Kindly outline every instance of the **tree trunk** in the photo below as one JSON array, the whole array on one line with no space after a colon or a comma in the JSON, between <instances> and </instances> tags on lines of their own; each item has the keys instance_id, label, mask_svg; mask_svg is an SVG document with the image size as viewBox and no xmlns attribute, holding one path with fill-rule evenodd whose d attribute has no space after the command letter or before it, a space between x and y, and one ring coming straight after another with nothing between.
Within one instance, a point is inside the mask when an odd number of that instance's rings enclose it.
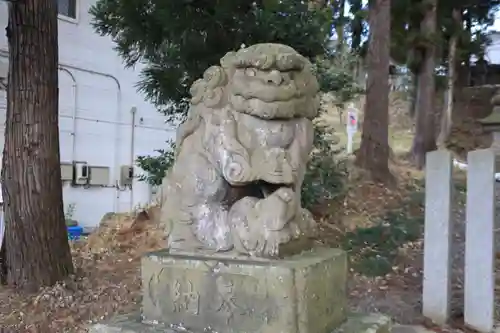
<instances>
[{"instance_id":1,"label":"tree trunk","mask_svg":"<svg viewBox=\"0 0 500 333\"><path fill-rule=\"evenodd\" d=\"M0 247L0 285L4 285L7 284L7 269L6 260L5 241Z\"/></svg>"},{"instance_id":2,"label":"tree trunk","mask_svg":"<svg viewBox=\"0 0 500 333\"><path fill-rule=\"evenodd\" d=\"M4 285L7 284L7 266L6 261L5 240L5 221L3 211L3 203L0 203L0 208L2 211L0 214L1 221L0 222L0 277L0 285Z\"/></svg>"},{"instance_id":3,"label":"tree trunk","mask_svg":"<svg viewBox=\"0 0 500 333\"><path fill-rule=\"evenodd\" d=\"M472 33L473 35L472 29L473 25L472 20L472 15L470 10L466 10L463 14L463 18L465 25L465 30L467 33L469 38L472 38ZM472 51L470 49L466 49L466 52L463 52L463 60L465 68L467 68L467 84L466 86L470 85L470 72Z\"/></svg>"},{"instance_id":4,"label":"tree trunk","mask_svg":"<svg viewBox=\"0 0 500 333\"><path fill-rule=\"evenodd\" d=\"M441 118L440 131L437 142L438 147L444 148L450 133L452 124L452 119L453 103L456 74L456 59L458 36L459 31L458 28L462 22L461 17L461 13L458 9L454 8L452 14L455 25L454 30L450 38L449 44L448 61L448 73L447 82L446 103Z\"/></svg>"},{"instance_id":5,"label":"tree trunk","mask_svg":"<svg viewBox=\"0 0 500 333\"><path fill-rule=\"evenodd\" d=\"M58 113L58 43L56 2L52 0L25 0L10 2L7 35L9 47L9 69L7 93L8 104L7 109L3 158L2 182L6 227L6 252L8 271L8 283L12 286L28 290L36 289L44 285L50 285L64 278L73 272L72 259L68 242L63 210L59 144Z\"/></svg>"},{"instance_id":6,"label":"tree trunk","mask_svg":"<svg viewBox=\"0 0 500 333\"><path fill-rule=\"evenodd\" d=\"M389 152L388 133L389 84L390 44L390 24L391 20L390 11L391 0L372 0L369 4L369 15L370 33L368 53L367 59L368 63L368 68L367 91L363 124L361 146L356 159L356 164L360 167L368 171L374 181L387 183L392 182L393 178L388 167Z\"/></svg>"},{"instance_id":7,"label":"tree trunk","mask_svg":"<svg viewBox=\"0 0 500 333\"><path fill-rule=\"evenodd\" d=\"M337 50L340 51L344 48L344 44L347 42L344 40L345 18L345 9L346 1L348 0L339 0L338 17L338 19L336 23L336 31L338 40L337 41Z\"/></svg>"},{"instance_id":8,"label":"tree trunk","mask_svg":"<svg viewBox=\"0 0 500 333\"><path fill-rule=\"evenodd\" d=\"M410 97L409 116L413 119L415 119L417 106L417 100L418 80L418 75L412 73L411 75L412 79L411 85L411 89L410 93L411 93Z\"/></svg>"},{"instance_id":9,"label":"tree trunk","mask_svg":"<svg viewBox=\"0 0 500 333\"><path fill-rule=\"evenodd\" d=\"M355 17L351 21L351 34L352 32L351 47L352 49L358 52L361 46L361 41L363 30L363 20L360 12L362 9L362 0L354 0L349 3L351 3L351 9L350 7L351 14Z\"/></svg>"},{"instance_id":10,"label":"tree trunk","mask_svg":"<svg viewBox=\"0 0 500 333\"><path fill-rule=\"evenodd\" d=\"M435 137L435 114L434 110L435 92L435 44L436 22L436 10L437 0L429 0L426 13L421 25L421 32L427 41L424 53L421 70L418 79L417 94L416 127L411 152L413 161L417 168L422 169L425 164L426 153L437 149Z\"/></svg>"}]
</instances>

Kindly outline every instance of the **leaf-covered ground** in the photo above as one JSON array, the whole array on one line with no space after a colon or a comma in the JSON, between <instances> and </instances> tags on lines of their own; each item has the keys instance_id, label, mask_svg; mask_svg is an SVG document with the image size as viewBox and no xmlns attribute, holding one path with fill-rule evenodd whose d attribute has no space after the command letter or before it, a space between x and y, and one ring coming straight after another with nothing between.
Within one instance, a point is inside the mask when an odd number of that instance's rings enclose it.
<instances>
[{"instance_id":1,"label":"leaf-covered ground","mask_svg":"<svg viewBox=\"0 0 500 333\"><path fill-rule=\"evenodd\" d=\"M163 234L141 213L136 219L128 216L116 215L101 223L100 229L86 239L72 243L72 248L76 273L74 277L53 287L42 289L39 293L32 295L19 294L0 286L0 327L4 329L1 333L20 332L54 333L61 332L86 332L85 327L89 324L106 318L114 314L135 311L140 305L140 258L143 253L161 248Z\"/></svg>"},{"instance_id":2,"label":"leaf-covered ground","mask_svg":"<svg viewBox=\"0 0 500 333\"><path fill-rule=\"evenodd\" d=\"M351 166L345 194L319 208L318 218L322 229L320 242L331 246L341 247L348 251L352 262L350 271L349 300L351 308L356 311L386 313L400 323L429 325L421 315L423 201L424 191L422 185L423 174L411 168L403 161L392 161L391 168L398 181L396 186L391 188L365 181L362 173ZM143 253L160 248L164 235L146 215L140 214L137 218L119 215L104 219L98 231L85 240L72 244L74 262L77 269L76 276L65 282L31 295L23 295L0 286L0 332L34 332L41 333L84 332L87 325L120 313L127 313L139 309L141 295L139 259ZM461 323L464 237L464 202L463 179L458 178L457 183L458 194L454 217L456 230L454 245L455 260L454 265L455 280L452 328L435 330L441 332L466 330ZM408 151L412 135L405 103L393 95L391 111L391 146L395 155ZM345 144L343 119L345 115L334 110L325 118L340 139L339 145ZM459 155L466 150L461 143L469 141L471 131L459 131L455 130L450 144L463 147L454 151ZM355 147L359 142L359 133L355 140Z\"/></svg>"},{"instance_id":3,"label":"leaf-covered ground","mask_svg":"<svg viewBox=\"0 0 500 333\"><path fill-rule=\"evenodd\" d=\"M422 199L420 182L414 180L418 175L404 165L393 165L393 171L398 174L399 186L391 189L353 177L347 196L340 202L333 203L325 208L325 217L320 223L324 237L319 241L332 246L341 246L349 252L352 260L349 298L352 309L367 312L377 311L387 313L400 323L421 323L420 309L421 263ZM7 289L0 289L0 322L5 332L84 332L87 325L104 319L116 314L131 312L140 308L139 258L143 253L160 248L164 236L145 213L135 218L119 215L114 216L102 222L99 230L87 239L72 244L75 265L78 269L75 277L54 287L47 288L34 295L22 295Z\"/></svg>"}]
</instances>

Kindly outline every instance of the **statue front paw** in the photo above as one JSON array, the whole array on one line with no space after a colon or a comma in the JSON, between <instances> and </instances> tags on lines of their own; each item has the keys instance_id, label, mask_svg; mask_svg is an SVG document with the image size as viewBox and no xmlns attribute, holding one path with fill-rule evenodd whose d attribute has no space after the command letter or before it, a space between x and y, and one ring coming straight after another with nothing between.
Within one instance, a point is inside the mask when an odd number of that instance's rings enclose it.
<instances>
[{"instance_id":1,"label":"statue front paw","mask_svg":"<svg viewBox=\"0 0 500 333\"><path fill-rule=\"evenodd\" d=\"M296 196L293 190L289 188L284 187L277 190L264 199L258 201L255 207L256 214L266 230L271 231L278 231L284 229L287 224L295 217L297 210L297 205Z\"/></svg>"},{"instance_id":2,"label":"statue front paw","mask_svg":"<svg viewBox=\"0 0 500 333\"><path fill-rule=\"evenodd\" d=\"M292 235L297 238L300 237L305 236L313 238L317 236L318 232L317 224L312 215L307 209L300 208L299 212L293 221L289 224Z\"/></svg>"}]
</instances>

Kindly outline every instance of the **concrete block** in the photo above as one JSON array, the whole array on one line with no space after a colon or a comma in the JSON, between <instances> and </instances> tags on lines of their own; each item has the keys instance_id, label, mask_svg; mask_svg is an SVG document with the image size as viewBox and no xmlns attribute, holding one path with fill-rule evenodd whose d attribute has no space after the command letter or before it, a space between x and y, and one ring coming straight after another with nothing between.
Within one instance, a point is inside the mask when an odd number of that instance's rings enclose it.
<instances>
[{"instance_id":1,"label":"concrete block","mask_svg":"<svg viewBox=\"0 0 500 333\"><path fill-rule=\"evenodd\" d=\"M452 213L453 194L452 175L453 166L451 152L444 150L439 150L428 153L426 159L426 168L425 187L426 191L425 202L424 267L423 292L423 315L440 324L446 323L450 316L451 284L451 265L452 261L451 246L453 234Z\"/></svg>"},{"instance_id":2,"label":"concrete block","mask_svg":"<svg viewBox=\"0 0 500 333\"><path fill-rule=\"evenodd\" d=\"M387 316L381 314L377 314L349 314L348 318L341 326L336 329L333 333L390 333L392 330L392 320Z\"/></svg>"},{"instance_id":3,"label":"concrete block","mask_svg":"<svg viewBox=\"0 0 500 333\"><path fill-rule=\"evenodd\" d=\"M158 325L146 324L142 323L142 319L140 313L135 314L118 316L109 321L105 323L101 323L93 325L89 328L88 332L91 333L177 333L180 332L173 329L173 328L167 325Z\"/></svg>"},{"instance_id":4,"label":"concrete block","mask_svg":"<svg viewBox=\"0 0 500 333\"><path fill-rule=\"evenodd\" d=\"M381 314L370 314L366 315L354 314L349 314L346 321L340 326L334 330L327 333L389 333L393 332L398 333L433 333L427 330L422 327L416 326L401 326L399 325L393 326L390 318ZM178 327L159 324L154 325L150 324L142 323L139 315L133 315L129 316L121 316L116 318L108 323L95 325L90 328L89 333L203 333L227 333L231 328L221 331L208 330L200 331L195 331L189 330L183 327ZM246 333L259 333L262 331L249 331ZM297 331L290 331L286 333L293 333Z\"/></svg>"},{"instance_id":5,"label":"concrete block","mask_svg":"<svg viewBox=\"0 0 500 333\"><path fill-rule=\"evenodd\" d=\"M347 275L347 254L341 250L322 248L280 260L233 259L222 256L202 256L174 254L163 251L152 253L143 258L142 266L143 296L143 319L145 323L166 323L196 332L210 331L229 333L257 332L262 333L329 333L346 321L347 299L346 291Z\"/></svg>"},{"instance_id":6,"label":"concrete block","mask_svg":"<svg viewBox=\"0 0 500 333\"><path fill-rule=\"evenodd\" d=\"M468 153L467 188L466 223L465 264L464 305L464 321L466 325L480 332L488 333L493 331L494 326L495 272L495 238L494 234L495 222L495 166L497 158L493 149L483 149Z\"/></svg>"}]
</instances>

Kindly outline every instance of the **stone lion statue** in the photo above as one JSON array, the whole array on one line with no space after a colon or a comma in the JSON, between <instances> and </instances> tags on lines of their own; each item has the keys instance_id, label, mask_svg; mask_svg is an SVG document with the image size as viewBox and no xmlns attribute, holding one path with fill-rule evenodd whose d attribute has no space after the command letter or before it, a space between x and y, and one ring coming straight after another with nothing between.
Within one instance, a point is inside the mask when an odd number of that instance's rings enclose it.
<instances>
[{"instance_id":1,"label":"stone lion statue","mask_svg":"<svg viewBox=\"0 0 500 333\"><path fill-rule=\"evenodd\" d=\"M317 114L319 107L319 85L312 71L310 62L290 47L278 44L257 44L225 55L220 62L220 66L211 66L191 87L192 100L187 120L178 128L176 142L176 162L163 181L161 221L168 233L168 246L170 251L211 253L218 252L227 252L254 257L278 257L303 250L317 229L311 213L301 207L300 193L306 166L313 143L313 129L312 120Z\"/></svg>"}]
</instances>

